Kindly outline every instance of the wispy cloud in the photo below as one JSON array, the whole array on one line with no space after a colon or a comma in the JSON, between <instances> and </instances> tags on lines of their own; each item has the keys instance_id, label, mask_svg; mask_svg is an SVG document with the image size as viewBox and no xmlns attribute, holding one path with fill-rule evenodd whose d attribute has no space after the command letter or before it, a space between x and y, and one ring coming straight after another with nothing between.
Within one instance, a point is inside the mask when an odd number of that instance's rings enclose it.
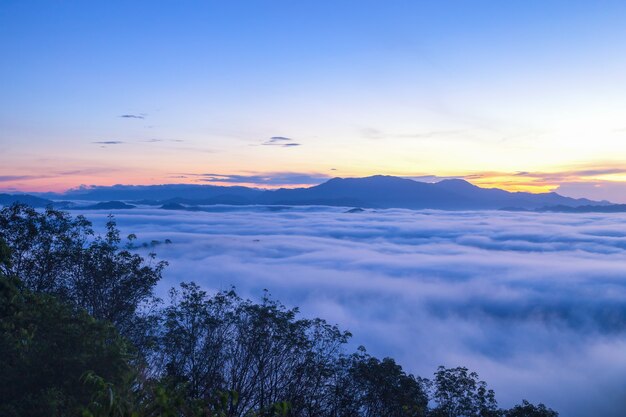
<instances>
[{"instance_id":1,"label":"wispy cloud","mask_svg":"<svg viewBox=\"0 0 626 417\"><path fill-rule=\"evenodd\" d=\"M288 137L280 136L274 136L263 142L262 143L261 145L265 146L269 146L292 147L299 146L302 144L294 142L294 140Z\"/></svg>"},{"instance_id":2,"label":"wispy cloud","mask_svg":"<svg viewBox=\"0 0 626 417\"><path fill-rule=\"evenodd\" d=\"M279 172L272 172L268 173L236 174L218 174L214 173L196 174L183 174L196 177L200 181L210 183L233 184L243 184L259 186L282 186L305 185L317 185L329 179L329 175L313 173Z\"/></svg>"},{"instance_id":3,"label":"wispy cloud","mask_svg":"<svg viewBox=\"0 0 626 417\"><path fill-rule=\"evenodd\" d=\"M97 175L105 173L110 173L119 171L118 168L109 167L105 168L97 167L90 167L88 168L84 168L72 170L60 170L52 168L49 169L47 174L39 175L0 175L0 183L22 182L35 181L45 179L51 179L67 177ZM11 187L16 191L20 188Z\"/></svg>"},{"instance_id":4,"label":"wispy cloud","mask_svg":"<svg viewBox=\"0 0 626 417\"><path fill-rule=\"evenodd\" d=\"M626 168L616 167L610 167L606 168L591 168L567 170L556 172L529 172L523 171L514 173L513 176L541 179L547 181L557 181L561 182L570 181L576 181L586 177L595 177L616 174L626 174Z\"/></svg>"},{"instance_id":5,"label":"wispy cloud","mask_svg":"<svg viewBox=\"0 0 626 417\"><path fill-rule=\"evenodd\" d=\"M48 178L48 176L26 175L0 175L0 182L9 182L27 180L39 179L44 178Z\"/></svg>"},{"instance_id":6,"label":"wispy cloud","mask_svg":"<svg viewBox=\"0 0 626 417\"><path fill-rule=\"evenodd\" d=\"M147 115L147 114L142 113L140 114L123 114L119 116L120 118L133 119L145 119Z\"/></svg>"},{"instance_id":7,"label":"wispy cloud","mask_svg":"<svg viewBox=\"0 0 626 417\"><path fill-rule=\"evenodd\" d=\"M300 306L304 315L323 317L354 333L354 344L364 344L374 355L395 357L406 370L427 377L437 365L464 365L478 371L494 388L503 407L519 401L522 395L534 402L545 402L566 416L579 417L597 415L616 417L623 415L623 377L626 373L626 281L623 274L626 249L625 215L582 215L493 212L452 212L396 210L368 210L354 215L337 208L298 207L277 212L261 207L221 207L210 213L146 211L118 214L124 233L136 233L141 239L174 241L158 255L171 262L159 291L165 294L170 285L194 279L209 290L235 286L244 296L259 297L264 287L290 306ZM102 228L106 220L106 212L99 217L90 217Z\"/></svg>"},{"instance_id":8,"label":"wispy cloud","mask_svg":"<svg viewBox=\"0 0 626 417\"><path fill-rule=\"evenodd\" d=\"M119 168L109 167L103 168L105 167L90 167L86 168L82 168L73 170L69 170L55 171L54 175L59 176L82 176L99 175L104 173L119 172L122 170Z\"/></svg>"},{"instance_id":9,"label":"wispy cloud","mask_svg":"<svg viewBox=\"0 0 626 417\"><path fill-rule=\"evenodd\" d=\"M435 130L420 132L401 133L384 131L380 129L368 127L360 130L361 136L368 139L422 139L441 138L458 137L467 131L461 130Z\"/></svg>"},{"instance_id":10,"label":"wispy cloud","mask_svg":"<svg viewBox=\"0 0 626 417\"><path fill-rule=\"evenodd\" d=\"M152 139L143 140L143 142L148 143L161 143L168 142L177 143L181 143L185 141L181 139L166 139L150 138Z\"/></svg>"},{"instance_id":11,"label":"wispy cloud","mask_svg":"<svg viewBox=\"0 0 626 417\"><path fill-rule=\"evenodd\" d=\"M569 182L561 184L556 188L556 192L563 195L576 198L580 198L582 197L597 200L606 200L615 203L619 203L626 204L626 182L608 181L580 181L576 182Z\"/></svg>"},{"instance_id":12,"label":"wispy cloud","mask_svg":"<svg viewBox=\"0 0 626 417\"><path fill-rule=\"evenodd\" d=\"M626 202L626 192L608 192L609 188L613 190L624 189L622 184L626 184L626 169L620 164L608 162L599 162L591 164L583 164L553 171L530 171L502 172L494 171L476 172L469 174L462 174L458 176L480 186L504 188L511 191L530 191L539 192L556 191L564 195L575 197L581 197L618 202ZM580 194L586 190L590 192L586 194Z\"/></svg>"},{"instance_id":13,"label":"wispy cloud","mask_svg":"<svg viewBox=\"0 0 626 417\"><path fill-rule=\"evenodd\" d=\"M96 141L92 142L93 144L108 145L117 145L127 143L123 141L114 140L110 140L108 141Z\"/></svg>"},{"instance_id":14,"label":"wispy cloud","mask_svg":"<svg viewBox=\"0 0 626 417\"><path fill-rule=\"evenodd\" d=\"M403 176L403 178L405 178L420 182L435 183L443 180L450 179L457 179L464 178L461 176L448 176L426 175L414 175L412 176Z\"/></svg>"}]
</instances>

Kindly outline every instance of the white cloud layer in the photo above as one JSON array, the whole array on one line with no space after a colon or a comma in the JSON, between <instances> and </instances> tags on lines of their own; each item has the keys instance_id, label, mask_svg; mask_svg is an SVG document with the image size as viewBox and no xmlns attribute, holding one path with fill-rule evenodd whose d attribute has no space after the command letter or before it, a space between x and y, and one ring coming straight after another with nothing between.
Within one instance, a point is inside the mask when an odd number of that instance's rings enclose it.
<instances>
[{"instance_id":1,"label":"white cloud layer","mask_svg":"<svg viewBox=\"0 0 626 417\"><path fill-rule=\"evenodd\" d=\"M345 214L341 208L304 207L277 209L262 207L213 208L211 212L186 212L151 209L135 209L115 213L122 232L137 234L140 241L172 239L173 244L156 247L159 257L170 262L158 291L164 295L167 289L179 282L192 280L209 289L224 289L234 284L242 295L258 299L265 288L288 306L299 306L305 316L319 316L354 333L353 344L364 344L373 355L394 357L409 371L428 378L438 365L470 367L493 387L502 406L509 406L525 398L533 402L544 402L568 417L599 415L620 417L626 407L626 214L578 214L385 210ZM89 211L85 213L99 228L104 224L106 213Z\"/></svg>"}]
</instances>

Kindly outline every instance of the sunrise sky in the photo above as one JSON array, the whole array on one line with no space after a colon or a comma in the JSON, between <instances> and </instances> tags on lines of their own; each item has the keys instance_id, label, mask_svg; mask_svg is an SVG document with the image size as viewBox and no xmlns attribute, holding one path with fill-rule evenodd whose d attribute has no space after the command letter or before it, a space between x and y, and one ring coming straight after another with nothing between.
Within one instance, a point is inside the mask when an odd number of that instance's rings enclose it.
<instances>
[{"instance_id":1,"label":"sunrise sky","mask_svg":"<svg viewBox=\"0 0 626 417\"><path fill-rule=\"evenodd\" d=\"M262 187L312 185L334 176L396 175L431 181L444 177L462 177L478 185L536 192L554 190L568 196L626 201L626 1L431 1L133 1L79 2L2 0L0 10L0 191L59 191L83 185L180 183L241 184Z\"/></svg>"}]
</instances>

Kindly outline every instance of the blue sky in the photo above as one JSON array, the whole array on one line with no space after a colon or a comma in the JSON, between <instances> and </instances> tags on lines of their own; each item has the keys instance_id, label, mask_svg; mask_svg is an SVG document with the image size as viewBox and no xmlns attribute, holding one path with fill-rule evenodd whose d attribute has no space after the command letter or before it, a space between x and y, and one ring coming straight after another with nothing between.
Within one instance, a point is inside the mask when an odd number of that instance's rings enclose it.
<instances>
[{"instance_id":1,"label":"blue sky","mask_svg":"<svg viewBox=\"0 0 626 417\"><path fill-rule=\"evenodd\" d=\"M374 174L460 176L482 185L539 191L566 187L572 195L581 190L621 189L626 173L617 171L626 155L626 2L529 1L385 2L354 1L176 2L40 2L4 0L0 6L0 77L4 81L0 101L0 150L5 158L0 169L0 188L25 190L62 189L84 184L193 182L192 174L265 175L357 176ZM289 137L291 146L268 146L272 137ZM611 174L588 176L576 174L593 170L610 170Z\"/></svg>"}]
</instances>

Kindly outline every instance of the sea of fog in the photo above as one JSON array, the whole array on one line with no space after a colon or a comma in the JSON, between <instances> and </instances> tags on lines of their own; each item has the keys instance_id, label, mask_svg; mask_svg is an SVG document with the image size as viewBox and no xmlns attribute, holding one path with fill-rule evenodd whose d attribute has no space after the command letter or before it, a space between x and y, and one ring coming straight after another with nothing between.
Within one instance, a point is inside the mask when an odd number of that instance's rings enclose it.
<instances>
[{"instance_id":1,"label":"sea of fog","mask_svg":"<svg viewBox=\"0 0 626 417\"><path fill-rule=\"evenodd\" d=\"M155 246L159 258L170 262L157 292L165 298L168 288L182 281L194 281L209 290L227 289L234 285L241 295L259 300L265 288L288 307L299 306L304 317L321 317L353 333L352 346L365 345L372 355L394 357L407 371L429 378L438 365L470 367L495 390L501 406L509 406L525 398L533 402L544 402L565 416L623 416L626 409L626 214L558 214L485 211L464 212L385 210L346 213L344 208L314 207L213 207L203 212L168 211L149 207L114 212L122 233L137 233L139 243L170 239L173 243ZM84 211L85 215L102 231L108 212Z\"/></svg>"}]
</instances>

